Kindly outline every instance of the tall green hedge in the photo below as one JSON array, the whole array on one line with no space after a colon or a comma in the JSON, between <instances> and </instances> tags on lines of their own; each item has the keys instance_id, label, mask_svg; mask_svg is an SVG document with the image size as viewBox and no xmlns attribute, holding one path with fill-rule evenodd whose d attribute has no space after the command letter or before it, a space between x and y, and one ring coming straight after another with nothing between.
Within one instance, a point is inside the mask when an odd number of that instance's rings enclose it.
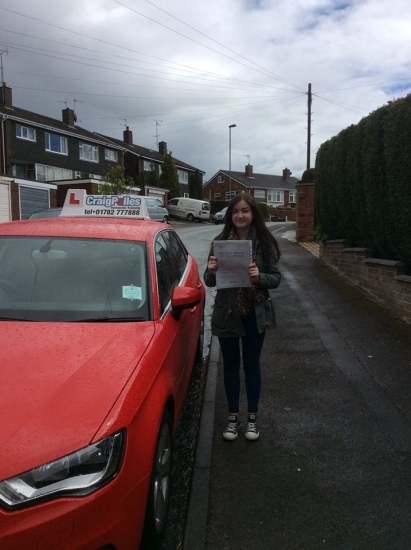
<instances>
[{"instance_id":1,"label":"tall green hedge","mask_svg":"<svg viewBox=\"0 0 411 550\"><path fill-rule=\"evenodd\" d=\"M411 269L411 93L404 98L391 102L370 114L356 125L352 125L321 145L317 155L315 173L315 206L316 224L329 239L347 238L351 246L370 247L374 256L387 259L404 261Z\"/></svg>"}]
</instances>

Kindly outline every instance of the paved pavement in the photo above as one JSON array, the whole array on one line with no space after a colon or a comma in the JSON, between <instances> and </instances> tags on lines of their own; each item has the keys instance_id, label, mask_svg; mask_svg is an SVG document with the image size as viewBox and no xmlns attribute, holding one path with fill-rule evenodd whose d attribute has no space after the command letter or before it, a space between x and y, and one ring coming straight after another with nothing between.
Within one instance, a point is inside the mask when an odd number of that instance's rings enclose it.
<instances>
[{"instance_id":1,"label":"paved pavement","mask_svg":"<svg viewBox=\"0 0 411 550\"><path fill-rule=\"evenodd\" d=\"M318 248L310 250L293 241L289 234L279 240L283 255L280 268L284 278L279 288L272 292L278 319L278 328L267 333L262 357L263 387L259 414L261 437L256 443L245 440L243 433L232 443L221 438L227 415L222 380L222 367L217 340L212 341L185 541L183 550L410 550L411 543L411 327L393 318L358 289L348 285L317 258Z\"/></svg>"}]
</instances>

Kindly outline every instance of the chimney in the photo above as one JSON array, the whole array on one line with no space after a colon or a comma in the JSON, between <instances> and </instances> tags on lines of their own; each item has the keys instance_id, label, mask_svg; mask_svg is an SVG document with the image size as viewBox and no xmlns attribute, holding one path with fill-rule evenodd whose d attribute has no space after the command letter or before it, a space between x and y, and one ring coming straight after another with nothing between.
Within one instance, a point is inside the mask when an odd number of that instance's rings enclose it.
<instances>
[{"instance_id":1,"label":"chimney","mask_svg":"<svg viewBox=\"0 0 411 550\"><path fill-rule=\"evenodd\" d=\"M132 145L133 143L132 131L130 131L128 126L126 126L126 130L123 131L123 141L127 144Z\"/></svg>"},{"instance_id":2,"label":"chimney","mask_svg":"<svg viewBox=\"0 0 411 550\"><path fill-rule=\"evenodd\" d=\"M3 82L2 85L0 98L0 102L6 107L12 108L12 89L8 87L7 86L6 82Z\"/></svg>"},{"instance_id":3,"label":"chimney","mask_svg":"<svg viewBox=\"0 0 411 550\"><path fill-rule=\"evenodd\" d=\"M290 177L292 173L288 168L284 168L286 169L283 169L283 180L288 181L290 181Z\"/></svg>"},{"instance_id":4,"label":"chimney","mask_svg":"<svg viewBox=\"0 0 411 550\"><path fill-rule=\"evenodd\" d=\"M67 108L62 110L62 117L63 123L67 124L69 126L74 127L75 123L77 120L76 114L75 114L74 110Z\"/></svg>"},{"instance_id":5,"label":"chimney","mask_svg":"<svg viewBox=\"0 0 411 550\"><path fill-rule=\"evenodd\" d=\"M253 166L249 164L245 166L245 176L249 178L255 177L253 175Z\"/></svg>"},{"instance_id":6,"label":"chimney","mask_svg":"<svg viewBox=\"0 0 411 550\"><path fill-rule=\"evenodd\" d=\"M167 143L163 141L159 142L159 152L162 156L166 156L167 154Z\"/></svg>"}]
</instances>

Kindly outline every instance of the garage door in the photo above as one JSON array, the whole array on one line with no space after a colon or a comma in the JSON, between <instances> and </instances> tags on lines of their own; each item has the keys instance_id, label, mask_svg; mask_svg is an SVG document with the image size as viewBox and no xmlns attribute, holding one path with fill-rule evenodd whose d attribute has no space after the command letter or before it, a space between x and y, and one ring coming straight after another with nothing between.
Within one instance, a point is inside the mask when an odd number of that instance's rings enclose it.
<instances>
[{"instance_id":1,"label":"garage door","mask_svg":"<svg viewBox=\"0 0 411 550\"><path fill-rule=\"evenodd\" d=\"M38 211L44 210L49 208L49 191L47 190L27 187L20 185L20 201L21 219L23 220L28 219L31 214Z\"/></svg>"},{"instance_id":2,"label":"garage door","mask_svg":"<svg viewBox=\"0 0 411 550\"><path fill-rule=\"evenodd\" d=\"M11 221L10 214L10 206L9 189L9 185L7 184L0 183L0 223L5 222Z\"/></svg>"}]
</instances>

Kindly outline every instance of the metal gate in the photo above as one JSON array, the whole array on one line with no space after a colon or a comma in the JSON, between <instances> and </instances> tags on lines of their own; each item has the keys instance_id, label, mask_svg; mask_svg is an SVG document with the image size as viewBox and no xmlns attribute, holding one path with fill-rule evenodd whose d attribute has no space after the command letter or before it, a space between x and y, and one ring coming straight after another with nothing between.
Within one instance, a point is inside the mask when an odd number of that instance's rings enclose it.
<instances>
[{"instance_id":1,"label":"metal gate","mask_svg":"<svg viewBox=\"0 0 411 550\"><path fill-rule=\"evenodd\" d=\"M28 219L31 214L38 211L45 210L49 208L49 190L34 188L27 187L20 185L19 189L20 191L20 218L23 220Z\"/></svg>"}]
</instances>

